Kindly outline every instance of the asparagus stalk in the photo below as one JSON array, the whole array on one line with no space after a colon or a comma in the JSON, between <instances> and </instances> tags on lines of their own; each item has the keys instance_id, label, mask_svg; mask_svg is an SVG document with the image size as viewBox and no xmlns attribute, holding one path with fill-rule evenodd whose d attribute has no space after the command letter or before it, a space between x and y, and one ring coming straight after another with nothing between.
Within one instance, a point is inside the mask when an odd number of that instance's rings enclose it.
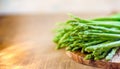
<instances>
[{"instance_id":1,"label":"asparagus stalk","mask_svg":"<svg viewBox=\"0 0 120 69\"><path fill-rule=\"evenodd\" d=\"M97 50L101 48L104 49L108 49L116 47L120 47L120 40L112 42L109 43L103 44L102 44L91 46L85 48L85 51L93 51Z\"/></svg>"},{"instance_id":2,"label":"asparagus stalk","mask_svg":"<svg viewBox=\"0 0 120 69\"><path fill-rule=\"evenodd\" d=\"M98 44L106 40L100 40L96 41L96 40L85 44L82 48L81 52L84 53L86 47L93 45Z\"/></svg>"},{"instance_id":3,"label":"asparagus stalk","mask_svg":"<svg viewBox=\"0 0 120 69\"><path fill-rule=\"evenodd\" d=\"M91 28L104 31L105 32L115 33L120 34L120 30L117 30L104 27L98 26L88 26Z\"/></svg>"},{"instance_id":4,"label":"asparagus stalk","mask_svg":"<svg viewBox=\"0 0 120 69\"><path fill-rule=\"evenodd\" d=\"M73 23L71 24L76 24L77 26L73 29L77 28L75 29L81 29L79 30L84 29L85 30L92 29L100 31L99 30L101 31L113 33L118 33L119 35L120 31L120 30L115 29L111 28L107 28L103 26L96 26L92 23L94 25L90 25L81 23ZM109 24L104 24L107 25ZM118 25L117 24L117 26L118 26Z\"/></svg>"},{"instance_id":5,"label":"asparagus stalk","mask_svg":"<svg viewBox=\"0 0 120 69\"><path fill-rule=\"evenodd\" d=\"M108 61L113 58L113 57L119 48L120 47L115 47L117 48L113 48L111 52L107 55L105 59Z\"/></svg>"},{"instance_id":6,"label":"asparagus stalk","mask_svg":"<svg viewBox=\"0 0 120 69\"><path fill-rule=\"evenodd\" d=\"M110 27L114 27L120 29L120 24L118 23L119 24L109 23L86 23L89 25L99 26L108 27L109 28Z\"/></svg>"},{"instance_id":7,"label":"asparagus stalk","mask_svg":"<svg viewBox=\"0 0 120 69\"><path fill-rule=\"evenodd\" d=\"M102 17L104 18L100 18L92 19L95 21L120 21L120 18L110 17Z\"/></svg>"},{"instance_id":8,"label":"asparagus stalk","mask_svg":"<svg viewBox=\"0 0 120 69\"><path fill-rule=\"evenodd\" d=\"M116 38L120 39L120 35L119 34L115 34L105 33L87 33L90 35L96 35L101 37L105 37Z\"/></svg>"},{"instance_id":9,"label":"asparagus stalk","mask_svg":"<svg viewBox=\"0 0 120 69\"><path fill-rule=\"evenodd\" d=\"M88 23L92 21L90 20L80 19L80 18L71 14L68 14L69 16L79 22L86 23Z\"/></svg>"},{"instance_id":10,"label":"asparagus stalk","mask_svg":"<svg viewBox=\"0 0 120 69\"><path fill-rule=\"evenodd\" d=\"M87 54L84 59L87 60L89 60L93 58L93 54Z\"/></svg>"},{"instance_id":11,"label":"asparagus stalk","mask_svg":"<svg viewBox=\"0 0 120 69\"><path fill-rule=\"evenodd\" d=\"M103 51L101 50L98 52L96 52L93 54L95 58L93 59L95 60L99 60L105 58L105 56L109 53L110 49L107 49ZM95 54L98 53L97 55Z\"/></svg>"}]
</instances>

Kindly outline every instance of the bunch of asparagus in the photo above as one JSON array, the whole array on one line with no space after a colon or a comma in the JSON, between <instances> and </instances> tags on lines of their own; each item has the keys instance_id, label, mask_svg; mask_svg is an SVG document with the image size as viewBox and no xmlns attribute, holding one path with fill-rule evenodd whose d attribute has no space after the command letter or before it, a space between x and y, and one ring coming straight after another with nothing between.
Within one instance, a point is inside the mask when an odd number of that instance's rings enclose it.
<instances>
[{"instance_id":1,"label":"bunch of asparagus","mask_svg":"<svg viewBox=\"0 0 120 69\"><path fill-rule=\"evenodd\" d=\"M56 48L58 49L62 48L66 48L66 50L71 51L80 51L82 53L86 54L86 55L85 59L89 60L89 59L93 60L97 60L106 59L107 61L111 59L112 59L112 58L120 47L120 14L116 14L116 15L109 16L107 17L91 19L87 20L89 19L82 19L76 16L72 15L69 15L73 18L72 19L65 22L66 23L61 23L61 25L59 25L59 28L58 26L55 32L56 32L54 39L54 42L58 44L57 45Z\"/></svg>"}]
</instances>

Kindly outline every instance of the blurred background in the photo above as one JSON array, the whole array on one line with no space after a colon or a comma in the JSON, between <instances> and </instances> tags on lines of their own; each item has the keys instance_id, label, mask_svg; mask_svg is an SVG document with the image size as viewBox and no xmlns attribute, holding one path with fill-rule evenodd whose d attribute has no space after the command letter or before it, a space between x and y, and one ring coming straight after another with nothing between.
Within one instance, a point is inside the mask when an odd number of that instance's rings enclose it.
<instances>
[{"instance_id":1,"label":"blurred background","mask_svg":"<svg viewBox=\"0 0 120 69\"><path fill-rule=\"evenodd\" d=\"M3 13L7 13L5 14L12 13L35 13L33 14L38 13L36 14L43 13L66 13L70 12L81 13L110 13L112 11L119 12L120 10L119 6L120 8L119 2L120 4L120 0L88 0L90 1L86 0L74 0L76 1L72 0L49 0L51 1L47 0L0 0L0 12Z\"/></svg>"},{"instance_id":2,"label":"blurred background","mask_svg":"<svg viewBox=\"0 0 120 69\"><path fill-rule=\"evenodd\" d=\"M70 18L66 15L69 13L71 13L78 16L82 18L90 18L106 16L116 13L119 13L120 11L120 0L0 0L0 43L2 50L1 48L0 55L0 69L101 69L99 68L91 67L79 64L73 61L66 55L64 50L55 50L55 45L52 40L54 35L53 32L54 27L55 29L55 23L59 22L63 22Z\"/></svg>"}]
</instances>

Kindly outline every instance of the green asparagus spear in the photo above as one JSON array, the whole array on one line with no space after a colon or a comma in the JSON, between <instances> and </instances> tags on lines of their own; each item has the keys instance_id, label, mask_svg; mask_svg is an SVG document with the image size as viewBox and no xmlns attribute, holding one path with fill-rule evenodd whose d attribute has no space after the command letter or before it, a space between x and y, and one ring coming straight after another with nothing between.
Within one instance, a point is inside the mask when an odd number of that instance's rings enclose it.
<instances>
[{"instance_id":1,"label":"green asparagus spear","mask_svg":"<svg viewBox=\"0 0 120 69\"><path fill-rule=\"evenodd\" d=\"M112 59L116 52L119 48L120 47L115 47L117 48L113 48L111 52L107 55L105 59L108 61L111 59Z\"/></svg>"},{"instance_id":2,"label":"green asparagus spear","mask_svg":"<svg viewBox=\"0 0 120 69\"><path fill-rule=\"evenodd\" d=\"M120 21L120 18L108 17L102 17L104 18L100 18L92 19L95 21Z\"/></svg>"},{"instance_id":3,"label":"green asparagus spear","mask_svg":"<svg viewBox=\"0 0 120 69\"><path fill-rule=\"evenodd\" d=\"M96 35L101 37L105 37L116 38L120 39L120 35L119 34L115 34L105 33L88 33L86 34L92 35Z\"/></svg>"},{"instance_id":4,"label":"green asparagus spear","mask_svg":"<svg viewBox=\"0 0 120 69\"><path fill-rule=\"evenodd\" d=\"M101 48L106 49L108 49L116 47L120 47L120 40L112 42L109 43L96 45L87 47L85 50L86 51L93 51L97 50Z\"/></svg>"}]
</instances>

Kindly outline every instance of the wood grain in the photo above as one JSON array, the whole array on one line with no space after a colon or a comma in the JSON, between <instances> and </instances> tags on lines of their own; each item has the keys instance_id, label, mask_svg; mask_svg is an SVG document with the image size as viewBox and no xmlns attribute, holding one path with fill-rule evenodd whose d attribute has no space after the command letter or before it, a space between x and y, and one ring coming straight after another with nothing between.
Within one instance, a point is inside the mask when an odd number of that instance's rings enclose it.
<instances>
[{"instance_id":1,"label":"wood grain","mask_svg":"<svg viewBox=\"0 0 120 69\"><path fill-rule=\"evenodd\" d=\"M67 55L73 59L75 61L82 64L91 66L96 67L98 67L106 69L120 69L120 59L119 54L120 56L120 50L115 54L117 55L113 55L115 56L109 61L101 60L93 61L95 60L85 60L84 58L85 56L86 55L79 52L69 52L68 50Z\"/></svg>"},{"instance_id":2,"label":"wood grain","mask_svg":"<svg viewBox=\"0 0 120 69\"><path fill-rule=\"evenodd\" d=\"M2 19L6 20L2 22L5 24L5 28L7 28L8 33L6 33L5 38L7 38L4 42L5 46L8 46L8 48L2 49L0 53L3 53L2 57L1 55L0 58L2 61L3 57L7 59L4 59L3 62L5 63L0 62L1 63L0 68L1 69L102 69L100 68L99 68L83 65L75 62L69 58L66 54L64 49L62 50L55 50L55 45L52 41L53 36L52 29L56 27L54 26L56 22L62 22L66 20L68 18L67 15L63 15L59 14L61 15L27 15L21 16L23 15L15 16L17 15L11 16L7 16ZM13 32L11 34L11 36L9 36L9 32ZM15 56L7 56L11 54L11 55L15 54L13 55ZM85 16L80 15L80 16L85 17ZM6 27L9 26L11 27ZM0 29L3 30L5 29ZM15 29L12 29L13 28Z\"/></svg>"}]
</instances>

